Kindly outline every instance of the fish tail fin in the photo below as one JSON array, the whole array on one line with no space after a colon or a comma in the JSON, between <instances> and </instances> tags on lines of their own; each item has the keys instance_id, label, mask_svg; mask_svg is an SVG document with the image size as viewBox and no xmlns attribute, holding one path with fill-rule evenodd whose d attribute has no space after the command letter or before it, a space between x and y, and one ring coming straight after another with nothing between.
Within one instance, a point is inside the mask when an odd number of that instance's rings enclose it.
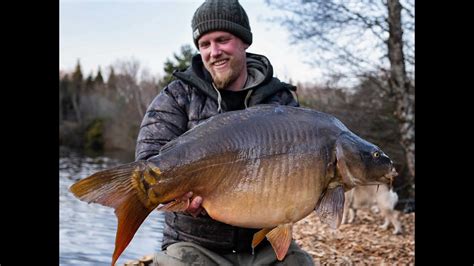
<instances>
[{"instance_id":1,"label":"fish tail fin","mask_svg":"<svg viewBox=\"0 0 474 266\"><path fill-rule=\"evenodd\" d=\"M268 240L271 244L278 260L282 261L286 255L292 240L292 223L288 223L286 224L282 224L271 230L266 236Z\"/></svg>"},{"instance_id":2,"label":"fish tail fin","mask_svg":"<svg viewBox=\"0 0 474 266\"><path fill-rule=\"evenodd\" d=\"M115 248L112 259L112 265L114 265L118 258L128 245L136 232L144 220L159 203L151 201L144 187L142 178L149 179L151 173L159 175L159 169L150 163L143 161L138 161L131 163L122 165L106 170L98 172L88 177L77 182L70 187L70 191L81 200L90 203L98 203L102 205L114 208L118 221L115 244Z\"/></svg>"},{"instance_id":3,"label":"fish tail fin","mask_svg":"<svg viewBox=\"0 0 474 266\"><path fill-rule=\"evenodd\" d=\"M254 248L260 243L262 242L265 237L273 228L266 228L262 229L254 234L252 242L252 248Z\"/></svg>"},{"instance_id":4,"label":"fish tail fin","mask_svg":"<svg viewBox=\"0 0 474 266\"><path fill-rule=\"evenodd\" d=\"M132 239L138 229L143 222L153 209L147 208L140 202L138 198L133 196L129 196L129 198L122 203L119 207L115 209L115 213L118 219L118 225L116 233L115 246L112 258L112 266L113 266Z\"/></svg>"}]
</instances>

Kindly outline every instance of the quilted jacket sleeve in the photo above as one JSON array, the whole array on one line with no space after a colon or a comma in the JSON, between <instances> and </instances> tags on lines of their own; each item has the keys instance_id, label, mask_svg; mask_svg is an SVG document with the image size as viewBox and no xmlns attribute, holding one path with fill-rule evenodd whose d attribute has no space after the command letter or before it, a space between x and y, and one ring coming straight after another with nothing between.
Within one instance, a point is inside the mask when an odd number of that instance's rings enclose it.
<instances>
[{"instance_id":1,"label":"quilted jacket sleeve","mask_svg":"<svg viewBox=\"0 0 474 266\"><path fill-rule=\"evenodd\" d=\"M162 90L154 99L149 106L143 118L138 135L135 156L135 160L145 160L159 153L160 149L163 145L184 133L187 129L188 118L185 109L187 98L182 82L174 81Z\"/></svg>"}]
</instances>

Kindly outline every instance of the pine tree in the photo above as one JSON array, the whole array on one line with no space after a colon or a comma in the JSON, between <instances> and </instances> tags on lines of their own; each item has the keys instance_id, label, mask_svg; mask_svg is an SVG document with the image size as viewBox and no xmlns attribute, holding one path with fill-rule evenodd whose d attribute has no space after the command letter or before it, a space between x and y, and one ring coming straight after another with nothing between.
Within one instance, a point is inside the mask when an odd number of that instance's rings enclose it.
<instances>
[{"instance_id":1,"label":"pine tree","mask_svg":"<svg viewBox=\"0 0 474 266\"><path fill-rule=\"evenodd\" d=\"M159 86L163 88L167 85L173 80L174 80L174 76L172 75L175 70L184 70L191 65L192 57L197 54L194 48L189 45L183 45L180 50L181 50L181 54L173 54L174 60L167 59L164 65L164 69L165 75L159 82Z\"/></svg>"},{"instance_id":2,"label":"pine tree","mask_svg":"<svg viewBox=\"0 0 474 266\"><path fill-rule=\"evenodd\" d=\"M79 90L80 91L82 87L83 83L83 76L80 64L80 61L78 60L76 65L75 70L72 75L72 81L74 85L74 88Z\"/></svg>"},{"instance_id":3,"label":"pine tree","mask_svg":"<svg viewBox=\"0 0 474 266\"><path fill-rule=\"evenodd\" d=\"M94 89L94 85L95 85L92 71L86 79L85 84L85 89L86 91L90 91Z\"/></svg>"},{"instance_id":4,"label":"pine tree","mask_svg":"<svg viewBox=\"0 0 474 266\"><path fill-rule=\"evenodd\" d=\"M77 64L75 70L72 75L72 80L71 97L71 101L76 117L77 122L81 123L82 119L81 120L81 115L79 107L80 95L83 89L84 83L79 59L78 58Z\"/></svg>"},{"instance_id":5,"label":"pine tree","mask_svg":"<svg viewBox=\"0 0 474 266\"><path fill-rule=\"evenodd\" d=\"M107 86L109 90L115 90L117 85L117 76L115 74L114 69L111 65L110 70L110 72L107 81Z\"/></svg>"},{"instance_id":6,"label":"pine tree","mask_svg":"<svg viewBox=\"0 0 474 266\"><path fill-rule=\"evenodd\" d=\"M96 85L103 85L104 83L104 82L101 72L100 66L99 66L97 75L94 81Z\"/></svg>"},{"instance_id":7,"label":"pine tree","mask_svg":"<svg viewBox=\"0 0 474 266\"><path fill-rule=\"evenodd\" d=\"M70 97L70 88L69 90L70 84L69 76L70 75L66 74L61 78L60 77L59 90L59 117L60 121L67 120L69 115L70 109L72 109L72 105Z\"/></svg>"}]
</instances>

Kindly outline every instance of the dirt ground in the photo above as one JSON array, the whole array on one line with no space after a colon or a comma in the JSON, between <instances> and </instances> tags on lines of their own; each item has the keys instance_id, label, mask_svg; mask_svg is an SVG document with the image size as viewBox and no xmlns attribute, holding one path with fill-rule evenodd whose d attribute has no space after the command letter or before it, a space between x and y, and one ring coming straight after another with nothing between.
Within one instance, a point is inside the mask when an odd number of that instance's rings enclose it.
<instances>
[{"instance_id":1,"label":"dirt ground","mask_svg":"<svg viewBox=\"0 0 474 266\"><path fill-rule=\"evenodd\" d=\"M314 213L294 225L293 232L293 236L299 245L312 256L316 265L336 264L339 265L378 265L382 264L395 265L414 265L414 224L415 214L414 212L406 214L400 212L400 220L403 226L403 233L400 235L392 235L393 228L391 224L387 230L383 230L378 227L383 223L383 218L378 214L371 213L370 211L358 210L356 218L352 224L342 224L338 230L333 230L325 224L321 223Z\"/></svg>"}]
</instances>

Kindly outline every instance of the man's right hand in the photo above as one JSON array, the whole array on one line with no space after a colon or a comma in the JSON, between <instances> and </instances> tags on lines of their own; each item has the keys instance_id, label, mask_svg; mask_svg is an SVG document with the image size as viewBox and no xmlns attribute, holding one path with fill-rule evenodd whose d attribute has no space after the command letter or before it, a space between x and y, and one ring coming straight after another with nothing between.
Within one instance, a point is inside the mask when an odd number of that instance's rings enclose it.
<instances>
[{"instance_id":1,"label":"man's right hand","mask_svg":"<svg viewBox=\"0 0 474 266\"><path fill-rule=\"evenodd\" d=\"M193 192L189 192L182 196L180 200L185 201L189 199L191 200L191 201L188 207L185 211L195 217L197 217L200 213L205 214L205 211L203 207L201 206L202 202L202 197L198 196L195 196L193 199Z\"/></svg>"}]
</instances>

